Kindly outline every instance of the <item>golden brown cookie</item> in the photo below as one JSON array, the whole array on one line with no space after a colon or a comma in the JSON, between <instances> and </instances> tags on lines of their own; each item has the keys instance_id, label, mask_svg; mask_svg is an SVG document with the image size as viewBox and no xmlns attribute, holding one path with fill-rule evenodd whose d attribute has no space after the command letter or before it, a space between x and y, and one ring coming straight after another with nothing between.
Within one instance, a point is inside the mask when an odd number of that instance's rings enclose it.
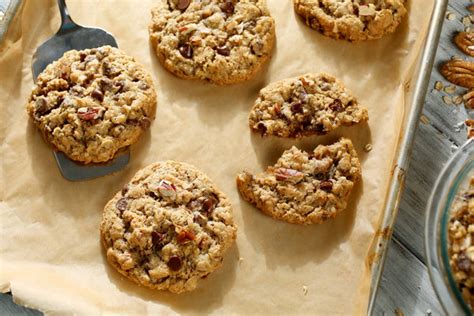
<instances>
[{"instance_id":1,"label":"golden brown cookie","mask_svg":"<svg viewBox=\"0 0 474 316\"><path fill-rule=\"evenodd\" d=\"M295 10L304 20L307 25L329 37L351 41L361 41L378 39L389 33L393 33L406 13L405 0L348 0L344 1L336 0L293 0Z\"/></svg>"},{"instance_id":2,"label":"golden brown cookie","mask_svg":"<svg viewBox=\"0 0 474 316\"><path fill-rule=\"evenodd\" d=\"M153 164L137 172L130 182L105 206L100 230L101 238L109 263L119 272L134 282L152 289L167 290L178 293L195 289L199 281L221 266L225 252L234 243L237 228L234 224L231 204L227 197L214 185L208 177L191 165L173 161L167 161Z\"/></svg>"},{"instance_id":3,"label":"golden brown cookie","mask_svg":"<svg viewBox=\"0 0 474 316\"><path fill-rule=\"evenodd\" d=\"M149 27L150 39L159 60L167 70L179 77L186 79L199 79L222 85L234 84L251 79L271 55L275 36L275 26L264 0L160 0L158 6L152 10L152 21Z\"/></svg>"},{"instance_id":4,"label":"golden brown cookie","mask_svg":"<svg viewBox=\"0 0 474 316\"><path fill-rule=\"evenodd\" d=\"M143 66L119 49L107 46L79 51L73 50L67 52L58 60L49 65L39 76L28 102L27 111L48 142L73 160L84 163L96 163L105 162L113 158L117 151L136 142L141 134L149 127L155 115L156 95L151 77L146 71Z\"/></svg>"},{"instance_id":5,"label":"golden brown cookie","mask_svg":"<svg viewBox=\"0 0 474 316\"><path fill-rule=\"evenodd\" d=\"M237 186L243 198L253 204L263 212L277 219L297 224L308 224L321 223L335 216L346 208L350 193L361 175L361 169L357 154L350 140L343 138L339 141L329 146L319 145L311 154L294 147L284 152L275 165L267 168L264 172L254 175L244 172L237 176Z\"/></svg>"},{"instance_id":6,"label":"golden brown cookie","mask_svg":"<svg viewBox=\"0 0 474 316\"><path fill-rule=\"evenodd\" d=\"M281 137L299 137L311 135L323 135L341 126L351 126L368 120L368 110L358 104L357 99L344 86L339 80L327 74L307 74L297 77L283 80L272 83L260 91L259 96L249 115L249 125L252 130L260 133L264 136L273 135Z\"/></svg>"}]
</instances>

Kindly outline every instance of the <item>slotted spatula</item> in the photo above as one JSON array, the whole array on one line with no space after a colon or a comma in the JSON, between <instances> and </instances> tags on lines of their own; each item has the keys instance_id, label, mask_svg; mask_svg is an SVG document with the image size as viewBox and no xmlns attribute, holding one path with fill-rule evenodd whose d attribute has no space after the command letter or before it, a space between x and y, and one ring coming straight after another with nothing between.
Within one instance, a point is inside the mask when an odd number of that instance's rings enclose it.
<instances>
[{"instance_id":1,"label":"slotted spatula","mask_svg":"<svg viewBox=\"0 0 474 316\"><path fill-rule=\"evenodd\" d=\"M95 28L83 27L73 22L68 12L65 0L57 0L61 16L61 25L57 33L45 42L38 48L33 56L32 67L33 77L35 81L38 76L49 64L58 59L67 51L74 49L79 50L107 45L118 47L117 42L111 34L99 28ZM130 152L128 148L117 154L115 158L111 161L103 164L80 164L70 160L64 153L57 151L53 151L59 168L64 178L73 181L77 181L90 179L106 175L112 173L121 169L128 164L130 157Z\"/></svg>"}]
</instances>

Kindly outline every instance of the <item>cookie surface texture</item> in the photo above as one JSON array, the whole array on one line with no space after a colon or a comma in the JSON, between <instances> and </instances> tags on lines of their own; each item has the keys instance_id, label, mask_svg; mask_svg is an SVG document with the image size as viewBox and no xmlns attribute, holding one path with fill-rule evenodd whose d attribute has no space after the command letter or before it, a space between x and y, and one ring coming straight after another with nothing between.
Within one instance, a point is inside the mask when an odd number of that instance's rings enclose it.
<instances>
[{"instance_id":1,"label":"cookie surface texture","mask_svg":"<svg viewBox=\"0 0 474 316\"><path fill-rule=\"evenodd\" d=\"M361 41L378 39L389 33L393 33L401 22L407 11L405 7L405 0L293 0L295 10L303 19L307 25L327 36L337 39L352 41Z\"/></svg>"},{"instance_id":2,"label":"cookie surface texture","mask_svg":"<svg viewBox=\"0 0 474 316\"><path fill-rule=\"evenodd\" d=\"M225 252L233 243L236 237L236 227L233 221L232 207L227 197L215 187L208 177L191 165L173 161L167 161L153 164L137 172L130 182L105 206L100 229L101 238L109 263L120 273L140 285L153 289L168 290L174 293L179 293L195 289L199 281L221 266Z\"/></svg>"},{"instance_id":3,"label":"cookie surface texture","mask_svg":"<svg viewBox=\"0 0 474 316\"><path fill-rule=\"evenodd\" d=\"M259 70L271 54L275 37L275 25L264 0L160 0L158 6L152 10L152 21L149 27L150 40L161 64L170 72L183 79L198 79L221 85L234 84L251 79Z\"/></svg>"},{"instance_id":4,"label":"cookie surface texture","mask_svg":"<svg viewBox=\"0 0 474 316\"><path fill-rule=\"evenodd\" d=\"M148 128L154 118L157 99L152 80L142 65L118 49L108 46L78 51L74 50L66 52L61 58L51 64L39 75L27 105L27 111L35 124L40 130L46 140L73 160L84 163L96 163L105 162L113 158L117 151L136 142L141 134Z\"/></svg>"},{"instance_id":5,"label":"cookie surface texture","mask_svg":"<svg viewBox=\"0 0 474 316\"><path fill-rule=\"evenodd\" d=\"M346 208L351 191L361 175L361 169L357 154L350 140L343 138L337 142L327 146L321 144L310 154L295 147L285 151L274 166L268 167L266 171L255 175L245 172L237 175L237 186L243 198L265 213L277 219L296 224L310 224L321 223L336 216Z\"/></svg>"},{"instance_id":6,"label":"cookie surface texture","mask_svg":"<svg viewBox=\"0 0 474 316\"><path fill-rule=\"evenodd\" d=\"M295 138L312 135L323 135L341 126L350 126L368 120L368 111L365 107L359 106L357 99L344 86L340 81L330 75L322 73L323 74L308 74L275 82L262 89L249 115L249 125L252 130L260 133L264 136L272 135L280 137Z\"/></svg>"}]
</instances>

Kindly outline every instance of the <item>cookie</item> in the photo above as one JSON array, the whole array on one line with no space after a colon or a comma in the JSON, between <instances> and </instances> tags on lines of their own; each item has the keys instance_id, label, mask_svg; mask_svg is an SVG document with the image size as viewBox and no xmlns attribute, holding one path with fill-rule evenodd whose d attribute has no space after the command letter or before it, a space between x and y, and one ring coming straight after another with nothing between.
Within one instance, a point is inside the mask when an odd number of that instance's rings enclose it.
<instances>
[{"instance_id":1,"label":"cookie","mask_svg":"<svg viewBox=\"0 0 474 316\"><path fill-rule=\"evenodd\" d=\"M274 82L262 89L249 115L249 125L252 130L260 133L264 136L272 135L280 137L294 138L311 135L323 135L341 126L348 126L367 121L368 117L367 109L359 105L355 97L344 86L340 81L329 75L323 74L307 74L297 77Z\"/></svg>"},{"instance_id":2,"label":"cookie","mask_svg":"<svg viewBox=\"0 0 474 316\"><path fill-rule=\"evenodd\" d=\"M264 213L277 219L296 224L308 224L321 223L335 216L346 208L351 191L361 175L361 169L357 154L350 140L343 138L329 146L320 145L310 154L295 147L285 151L274 166L268 167L266 171L255 175L245 172L237 176L237 186L243 198L254 205Z\"/></svg>"},{"instance_id":3,"label":"cookie","mask_svg":"<svg viewBox=\"0 0 474 316\"><path fill-rule=\"evenodd\" d=\"M233 221L232 207L228 198L218 190L208 177L191 165L173 161L167 161L153 164L137 172L130 182L108 202L104 209L100 230L102 243L106 251L107 260L119 272L131 280L145 287L179 293L195 289L199 280L205 278L222 264L224 253L233 243L236 237L236 226Z\"/></svg>"},{"instance_id":4,"label":"cookie","mask_svg":"<svg viewBox=\"0 0 474 316\"><path fill-rule=\"evenodd\" d=\"M393 33L401 22L407 11L405 7L405 0L348 0L344 1L336 0L293 0L295 10L304 20L307 25L314 29L319 31L325 35L333 38L351 41L361 41L378 39L389 33Z\"/></svg>"},{"instance_id":5,"label":"cookie","mask_svg":"<svg viewBox=\"0 0 474 316\"><path fill-rule=\"evenodd\" d=\"M275 37L275 23L269 12L264 0L160 0L158 6L152 10L152 21L149 27L150 39L159 60L166 69L180 78L205 80L215 84L224 85L234 84L251 79L270 56L272 51Z\"/></svg>"},{"instance_id":6,"label":"cookie","mask_svg":"<svg viewBox=\"0 0 474 316\"><path fill-rule=\"evenodd\" d=\"M120 50L109 46L78 51L74 50L67 52L58 60L49 65L39 76L27 104L27 112L46 139L55 149L63 152L71 159L85 164L105 162L113 158L117 151L136 142L141 134L149 127L155 115L156 95L151 78L142 65Z\"/></svg>"},{"instance_id":7,"label":"cookie","mask_svg":"<svg viewBox=\"0 0 474 316\"><path fill-rule=\"evenodd\" d=\"M474 177L470 177L469 187L461 191L456 197L450 210L450 218L448 223L449 257L449 263L451 267L453 277L456 284L465 301L469 305L471 309L474 309L474 247L471 239L474 226Z\"/></svg>"}]
</instances>

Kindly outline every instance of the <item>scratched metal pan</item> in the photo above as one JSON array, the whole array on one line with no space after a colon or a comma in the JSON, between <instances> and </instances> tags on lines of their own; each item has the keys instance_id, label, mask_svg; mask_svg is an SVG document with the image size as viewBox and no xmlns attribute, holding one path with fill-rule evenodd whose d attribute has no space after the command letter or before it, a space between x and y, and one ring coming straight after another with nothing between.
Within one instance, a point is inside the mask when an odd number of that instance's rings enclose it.
<instances>
[{"instance_id":1,"label":"scratched metal pan","mask_svg":"<svg viewBox=\"0 0 474 316\"><path fill-rule=\"evenodd\" d=\"M369 257L369 263L371 271L371 287L368 314L372 314L376 295L383 270L386 253L391 236L404 186L407 168L408 168L410 152L413 144L415 134L422 111L430 77L433 66L448 0L435 0L435 4L431 16L431 20L425 42L424 50L418 60L412 84L409 91L411 107L404 120L404 124L398 145L396 158L392 168L392 177L387 195L380 226L379 231L373 242ZM9 22L14 16L20 0L11 0L5 15L0 21L0 42ZM0 0L0 10L4 4L10 0Z\"/></svg>"},{"instance_id":2,"label":"scratched metal pan","mask_svg":"<svg viewBox=\"0 0 474 316\"><path fill-rule=\"evenodd\" d=\"M383 212L380 229L373 242L369 257L368 263L371 269L371 287L368 314L372 315L376 296L383 269L388 246L397 214L405 182L406 173L409 163L410 152L414 141L415 134L423 108L425 97L434 63L435 57L448 0L436 0L431 17L429 28L425 41L424 49L421 55L418 59L412 83L409 88L410 102L411 106L410 111L406 114L398 145L396 158L392 167L392 176Z\"/></svg>"}]
</instances>

